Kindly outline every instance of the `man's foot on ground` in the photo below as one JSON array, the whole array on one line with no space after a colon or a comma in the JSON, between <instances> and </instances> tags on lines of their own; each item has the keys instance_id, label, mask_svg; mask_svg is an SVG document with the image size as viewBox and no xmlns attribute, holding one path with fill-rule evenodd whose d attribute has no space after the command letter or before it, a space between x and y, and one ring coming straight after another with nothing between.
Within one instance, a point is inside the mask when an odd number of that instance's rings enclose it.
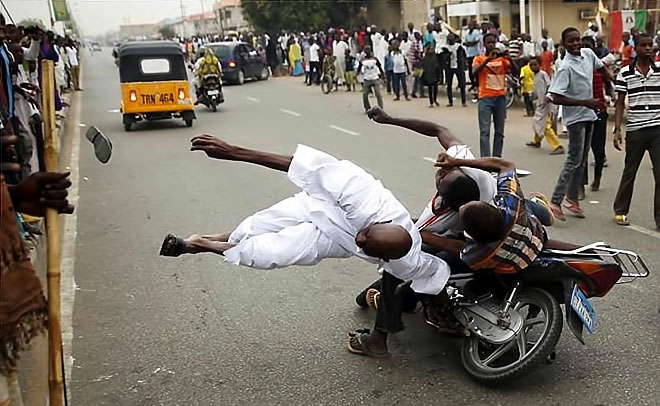
<instances>
[{"instance_id":1,"label":"man's foot on ground","mask_svg":"<svg viewBox=\"0 0 660 406\"><path fill-rule=\"evenodd\" d=\"M349 333L349 338L347 347L348 351L354 354L374 357L375 358L385 358L390 356L386 344L381 343L373 339L370 329L359 329Z\"/></svg>"},{"instance_id":2,"label":"man's foot on ground","mask_svg":"<svg viewBox=\"0 0 660 406\"><path fill-rule=\"evenodd\" d=\"M560 155L565 154L565 150L563 146L559 146L549 153L549 155Z\"/></svg>"},{"instance_id":3,"label":"man's foot on ground","mask_svg":"<svg viewBox=\"0 0 660 406\"><path fill-rule=\"evenodd\" d=\"M586 218L586 216L584 212L580 207L578 202L572 201L566 198L565 197L563 204L564 208L565 208L574 216L578 218Z\"/></svg>"},{"instance_id":4,"label":"man's foot on ground","mask_svg":"<svg viewBox=\"0 0 660 406\"><path fill-rule=\"evenodd\" d=\"M453 103L449 103L445 106L448 107L453 107Z\"/></svg>"},{"instance_id":5,"label":"man's foot on ground","mask_svg":"<svg viewBox=\"0 0 660 406\"><path fill-rule=\"evenodd\" d=\"M566 221L566 218L560 206L555 204L550 204L550 209L555 219L562 221Z\"/></svg>"},{"instance_id":6,"label":"man's foot on ground","mask_svg":"<svg viewBox=\"0 0 660 406\"><path fill-rule=\"evenodd\" d=\"M600 184L594 181L590 186L591 191L595 192L599 191L600 187Z\"/></svg>"},{"instance_id":7,"label":"man's foot on ground","mask_svg":"<svg viewBox=\"0 0 660 406\"><path fill-rule=\"evenodd\" d=\"M618 214L614 216L614 220L617 225L624 226L628 226L630 225L630 221L628 219L627 215L623 214Z\"/></svg>"},{"instance_id":8,"label":"man's foot on ground","mask_svg":"<svg viewBox=\"0 0 660 406\"><path fill-rule=\"evenodd\" d=\"M468 107L467 104L468 103L462 103L462 107Z\"/></svg>"},{"instance_id":9,"label":"man's foot on ground","mask_svg":"<svg viewBox=\"0 0 660 406\"><path fill-rule=\"evenodd\" d=\"M536 142L532 141L525 144L525 145L530 147L539 148L541 147L541 143L540 142Z\"/></svg>"}]
</instances>

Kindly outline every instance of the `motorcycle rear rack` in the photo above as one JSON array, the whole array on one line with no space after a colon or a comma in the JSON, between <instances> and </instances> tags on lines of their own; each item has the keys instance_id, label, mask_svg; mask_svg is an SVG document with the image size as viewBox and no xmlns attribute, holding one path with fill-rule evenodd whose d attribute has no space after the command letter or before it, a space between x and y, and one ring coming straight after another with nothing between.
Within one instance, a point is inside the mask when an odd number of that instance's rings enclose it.
<instances>
[{"instance_id":1,"label":"motorcycle rear rack","mask_svg":"<svg viewBox=\"0 0 660 406\"><path fill-rule=\"evenodd\" d=\"M587 257L596 254L604 259L618 264L622 271L621 279L616 283L628 283L633 281L637 278L643 278L649 276L649 269L639 254L632 251L614 248L603 242L597 242L572 250L565 251L563 250L546 250L546 252L553 254L569 256L583 256Z\"/></svg>"}]
</instances>

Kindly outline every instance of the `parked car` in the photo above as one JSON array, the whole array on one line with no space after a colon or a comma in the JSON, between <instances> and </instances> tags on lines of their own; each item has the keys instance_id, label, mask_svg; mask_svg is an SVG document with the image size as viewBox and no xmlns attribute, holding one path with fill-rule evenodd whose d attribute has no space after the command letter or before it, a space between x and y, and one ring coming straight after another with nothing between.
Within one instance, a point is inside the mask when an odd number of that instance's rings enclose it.
<instances>
[{"instance_id":1,"label":"parked car","mask_svg":"<svg viewBox=\"0 0 660 406\"><path fill-rule=\"evenodd\" d=\"M224 74L223 81L236 84L242 85L246 79L267 80L270 75L270 71L257 52L252 46L244 42L218 42L207 44L200 48L196 57L202 57L205 48L210 48L221 62Z\"/></svg>"},{"instance_id":2,"label":"parked car","mask_svg":"<svg viewBox=\"0 0 660 406\"><path fill-rule=\"evenodd\" d=\"M102 52L102 48L100 44L101 43L96 42L92 42L91 44L91 48L92 52Z\"/></svg>"}]
</instances>

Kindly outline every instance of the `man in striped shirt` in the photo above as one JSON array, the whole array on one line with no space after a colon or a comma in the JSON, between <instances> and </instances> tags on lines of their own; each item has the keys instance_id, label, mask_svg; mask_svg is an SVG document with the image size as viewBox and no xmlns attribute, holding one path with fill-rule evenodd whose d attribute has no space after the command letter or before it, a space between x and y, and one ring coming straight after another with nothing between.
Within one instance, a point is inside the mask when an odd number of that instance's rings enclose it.
<instances>
[{"instance_id":1,"label":"man in striped shirt","mask_svg":"<svg viewBox=\"0 0 660 406\"><path fill-rule=\"evenodd\" d=\"M625 96L628 95L627 121L624 169L614 203L615 223L624 226L631 224L627 217L630 207L636 175L645 153L648 150L653 166L653 171L655 182L654 205L654 217L657 229L660 230L660 65L653 61L653 41L650 35L643 33L636 38L636 57L631 64L622 68L618 75L615 88L618 94L616 106L614 136L614 147L620 151L623 140L621 128L625 106Z\"/></svg>"}]
</instances>

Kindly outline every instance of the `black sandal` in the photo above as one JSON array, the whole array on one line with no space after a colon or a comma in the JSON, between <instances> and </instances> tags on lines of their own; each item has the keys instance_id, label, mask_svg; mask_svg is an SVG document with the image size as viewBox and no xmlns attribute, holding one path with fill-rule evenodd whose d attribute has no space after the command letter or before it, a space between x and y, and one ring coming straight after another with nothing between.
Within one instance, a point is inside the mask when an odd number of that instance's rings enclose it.
<instances>
[{"instance_id":1,"label":"black sandal","mask_svg":"<svg viewBox=\"0 0 660 406\"><path fill-rule=\"evenodd\" d=\"M165 238L162 244L160 252L160 256L177 257L184 254L185 248L185 243L183 239L175 236L169 233Z\"/></svg>"}]
</instances>

